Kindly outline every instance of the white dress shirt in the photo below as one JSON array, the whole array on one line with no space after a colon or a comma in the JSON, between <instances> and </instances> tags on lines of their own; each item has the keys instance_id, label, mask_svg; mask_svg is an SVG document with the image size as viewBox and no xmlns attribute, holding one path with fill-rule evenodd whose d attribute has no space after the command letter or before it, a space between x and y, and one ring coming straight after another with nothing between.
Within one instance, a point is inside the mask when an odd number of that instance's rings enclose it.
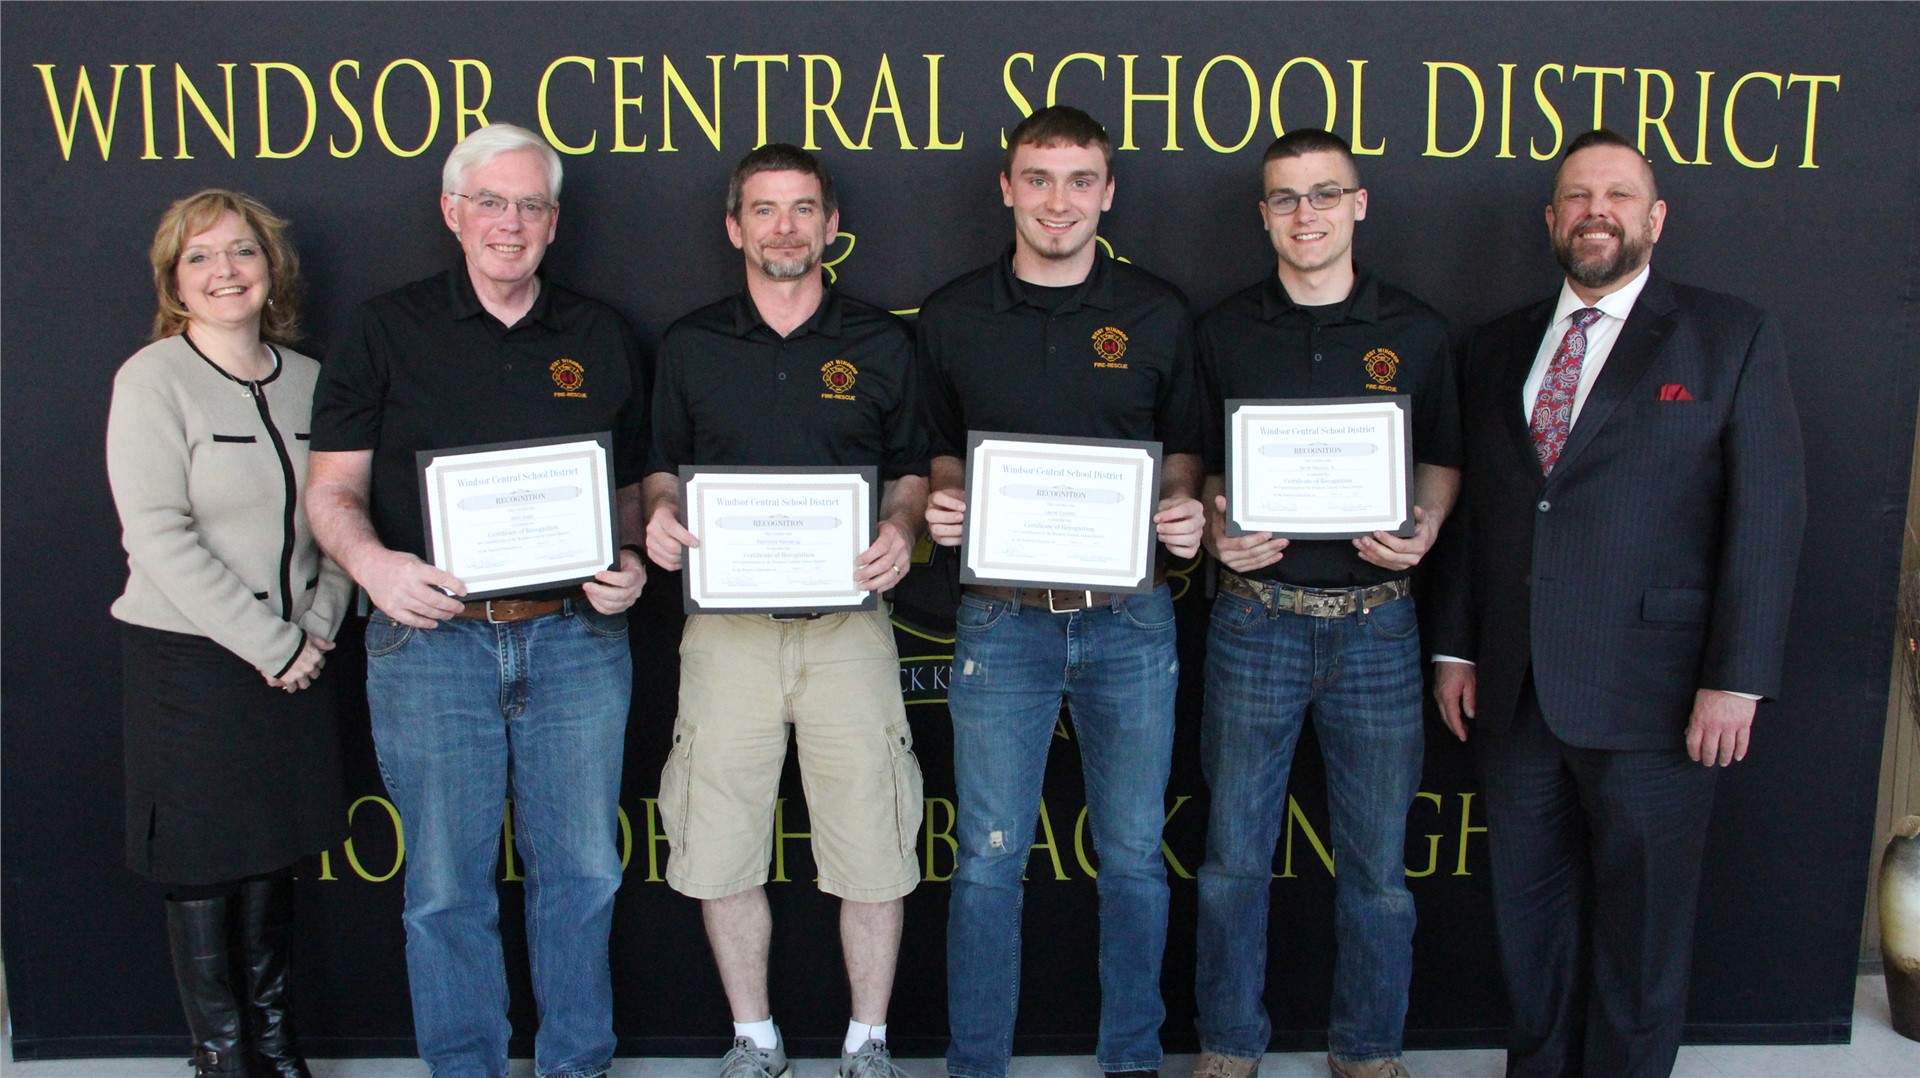
<instances>
[{"instance_id":1,"label":"white dress shirt","mask_svg":"<svg viewBox=\"0 0 1920 1078\"><path fill-rule=\"evenodd\" d=\"M1649 279L1650 265L1624 285L1591 304L1603 313L1585 331L1587 346L1570 415L1569 428L1576 424L1587 397L1637 299ZM1564 281L1553 317L1542 339L1531 371L1523 389L1521 405L1524 417L1530 422L1540 387L1552 360L1572 324L1572 315L1590 306L1575 294L1569 282Z\"/></svg>"}]
</instances>

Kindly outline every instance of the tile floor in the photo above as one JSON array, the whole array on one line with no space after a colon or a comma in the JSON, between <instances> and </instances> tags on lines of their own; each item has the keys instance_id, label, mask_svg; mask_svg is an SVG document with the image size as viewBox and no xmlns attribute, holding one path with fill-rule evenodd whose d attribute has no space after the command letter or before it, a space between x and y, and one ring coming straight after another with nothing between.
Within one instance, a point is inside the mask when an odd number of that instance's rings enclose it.
<instances>
[{"instance_id":1,"label":"tile floor","mask_svg":"<svg viewBox=\"0 0 1920 1078\"><path fill-rule=\"evenodd\" d=\"M1920 1078L1920 1045L1891 1031L1882 976L1864 974L1857 981L1852 1042L1846 1045L1794 1046L1686 1046L1681 1049L1674 1072L1676 1078ZM186 1078L183 1059L104 1059L18 1062L0 1059L0 1073L9 1078ZM1496 1050L1410 1051L1404 1061L1418 1078L1501 1078L1504 1054ZM391 1059L319 1060L311 1061L315 1078L426 1078L426 1068L416 1060ZM716 1070L711 1061L680 1059L619 1059L609 1078L706 1078ZM1014 1062L1011 1078L1099 1078L1091 1057L1022 1057ZM1319 1053L1273 1053L1263 1058L1261 1078L1325 1078L1328 1070ZM791 1078L831 1078L836 1068L834 1060L796 1060ZM942 1078L944 1072L939 1059L898 1060L909 1078ZM1184 1078L1193 1061L1191 1056L1169 1056L1162 1073L1170 1078ZM514 1076L532 1075L530 1061L516 1061Z\"/></svg>"}]
</instances>

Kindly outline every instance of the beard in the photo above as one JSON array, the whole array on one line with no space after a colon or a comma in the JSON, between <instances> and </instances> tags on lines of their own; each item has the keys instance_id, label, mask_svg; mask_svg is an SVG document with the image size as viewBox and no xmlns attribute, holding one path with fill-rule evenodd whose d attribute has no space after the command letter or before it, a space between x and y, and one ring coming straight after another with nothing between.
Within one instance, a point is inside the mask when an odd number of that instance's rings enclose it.
<instances>
[{"instance_id":1,"label":"beard","mask_svg":"<svg viewBox=\"0 0 1920 1078\"><path fill-rule=\"evenodd\" d=\"M1629 237L1624 228L1611 222L1589 220L1580 223L1566 234L1554 236L1553 249L1556 260L1570 278L1583 287L1595 289L1617 282L1646 263L1653 245L1650 235L1644 228L1637 236ZM1612 257L1582 257L1578 254L1579 234L1597 229L1605 230L1617 240Z\"/></svg>"},{"instance_id":2,"label":"beard","mask_svg":"<svg viewBox=\"0 0 1920 1078\"><path fill-rule=\"evenodd\" d=\"M819 263L820 253L807 246L784 248L762 248L759 268L767 278L779 281L792 280L807 276Z\"/></svg>"}]
</instances>

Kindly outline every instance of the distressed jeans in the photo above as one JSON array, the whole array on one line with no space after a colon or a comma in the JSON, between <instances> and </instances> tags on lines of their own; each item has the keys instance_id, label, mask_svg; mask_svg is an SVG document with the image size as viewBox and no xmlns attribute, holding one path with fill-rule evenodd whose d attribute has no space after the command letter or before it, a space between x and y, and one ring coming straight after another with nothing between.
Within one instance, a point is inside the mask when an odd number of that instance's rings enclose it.
<instances>
[{"instance_id":1,"label":"distressed jeans","mask_svg":"<svg viewBox=\"0 0 1920 1078\"><path fill-rule=\"evenodd\" d=\"M961 1078L1003 1078L1008 1071L1020 989L1023 882L1037 821L1046 761L1063 700L1068 704L1084 773L1090 824L1098 859L1100 1025L1096 1060L1103 1071L1157 1070L1162 1059L1159 1032L1166 1015L1159 984L1168 917L1168 886L1160 846L1172 744L1178 667L1172 602L1164 585L1151 593L1122 597L1110 606L1063 614L967 594L961 599L949 702L954 732L958 854L947 925L950 1040L947 1071Z\"/></svg>"},{"instance_id":2,"label":"distressed jeans","mask_svg":"<svg viewBox=\"0 0 1920 1078\"><path fill-rule=\"evenodd\" d=\"M525 870L526 936L539 1027L535 1043L535 1069L544 1078L587 1078L605 1073L614 1052L608 943L615 892L621 883L616 812L632 677L625 616L601 616L582 601L561 614L504 624L450 619L427 631L402 626L376 611L367 625L368 697L379 768L404 825L406 955L418 1050L436 1078L506 1078L508 1054L508 994L498 916L498 877L504 801L512 797L515 844Z\"/></svg>"},{"instance_id":3,"label":"distressed jeans","mask_svg":"<svg viewBox=\"0 0 1920 1078\"><path fill-rule=\"evenodd\" d=\"M1213 607L1208 644L1201 760L1211 796L1205 863L1200 871L1196 987L1200 1044L1207 1051L1256 1060L1267 1051L1271 1027L1263 1001L1274 852L1288 812L1287 785L1294 750L1309 708L1325 764L1331 841L1335 859L1335 975L1328 1040L1331 1053L1344 1062L1364 1062L1400 1055L1411 973L1415 907L1404 878L1406 817L1421 776L1424 744L1420 658L1414 601L1409 596L1343 619L1270 612L1258 602L1223 592Z\"/></svg>"}]
</instances>

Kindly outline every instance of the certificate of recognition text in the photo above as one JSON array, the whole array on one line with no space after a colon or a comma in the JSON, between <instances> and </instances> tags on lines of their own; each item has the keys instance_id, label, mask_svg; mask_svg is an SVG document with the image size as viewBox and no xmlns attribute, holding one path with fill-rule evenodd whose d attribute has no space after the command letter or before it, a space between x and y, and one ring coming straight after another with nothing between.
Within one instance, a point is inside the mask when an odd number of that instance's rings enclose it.
<instances>
[{"instance_id":1,"label":"certificate of recognition text","mask_svg":"<svg viewBox=\"0 0 1920 1078\"><path fill-rule=\"evenodd\" d=\"M967 470L968 508L964 518L962 582L1127 592L1150 589L1156 550L1152 518L1158 503L1161 445L1157 442L1056 438L976 432L970 434Z\"/></svg>"},{"instance_id":2,"label":"certificate of recognition text","mask_svg":"<svg viewBox=\"0 0 1920 1078\"><path fill-rule=\"evenodd\" d=\"M682 502L686 525L701 545L687 548L683 578L686 613L808 613L878 609L877 595L854 585L856 558L872 541L877 499L877 470L873 468L681 468Z\"/></svg>"},{"instance_id":3,"label":"certificate of recognition text","mask_svg":"<svg viewBox=\"0 0 1920 1078\"><path fill-rule=\"evenodd\" d=\"M1281 537L1323 539L1361 536L1376 531L1412 535L1410 418L1407 400L1395 398L1339 398L1335 399L1267 401L1233 400L1226 402L1228 495L1228 535L1268 532Z\"/></svg>"},{"instance_id":4,"label":"certificate of recognition text","mask_svg":"<svg viewBox=\"0 0 1920 1078\"><path fill-rule=\"evenodd\" d=\"M459 577L468 587L467 599L483 599L554 588L583 581L617 563L609 461L610 433L418 452L425 529L434 566Z\"/></svg>"}]
</instances>

